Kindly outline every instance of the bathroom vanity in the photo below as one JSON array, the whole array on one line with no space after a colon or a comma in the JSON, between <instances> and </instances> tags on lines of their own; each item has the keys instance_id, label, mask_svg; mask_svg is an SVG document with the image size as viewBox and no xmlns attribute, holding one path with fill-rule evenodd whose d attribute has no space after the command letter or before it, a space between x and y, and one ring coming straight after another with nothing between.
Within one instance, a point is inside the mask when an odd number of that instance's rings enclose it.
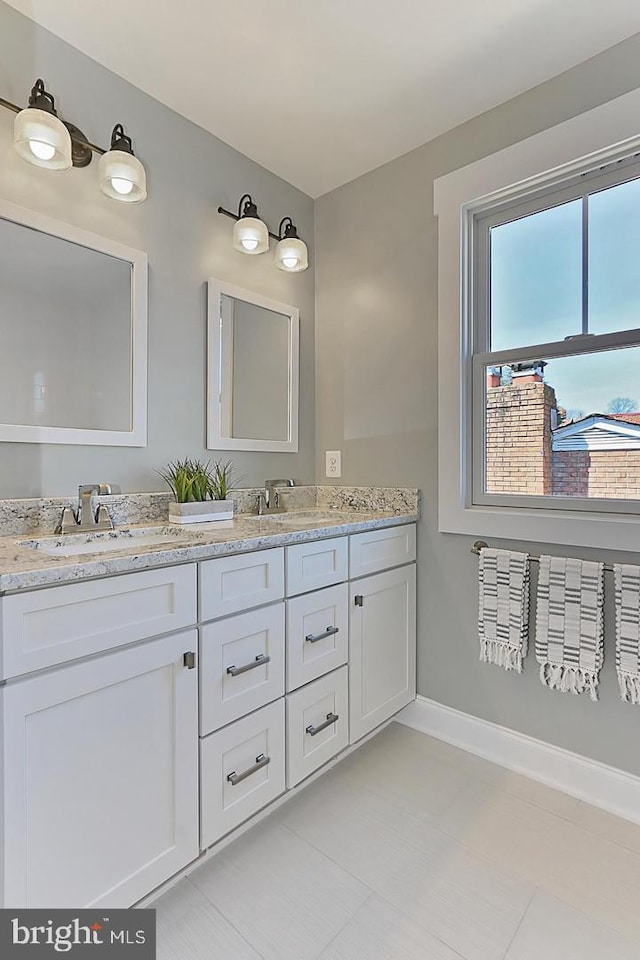
<instances>
[{"instance_id":1,"label":"bathroom vanity","mask_svg":"<svg viewBox=\"0 0 640 960\"><path fill-rule=\"evenodd\" d=\"M0 540L0 702L2 711L1 902L3 906L130 906L194 862L207 850L397 712L415 696L415 513L345 513L329 516L309 511L275 518L240 517L226 530L166 533L167 542L118 543L118 549L99 552L100 540L72 556L56 555L55 541Z\"/></svg>"}]
</instances>

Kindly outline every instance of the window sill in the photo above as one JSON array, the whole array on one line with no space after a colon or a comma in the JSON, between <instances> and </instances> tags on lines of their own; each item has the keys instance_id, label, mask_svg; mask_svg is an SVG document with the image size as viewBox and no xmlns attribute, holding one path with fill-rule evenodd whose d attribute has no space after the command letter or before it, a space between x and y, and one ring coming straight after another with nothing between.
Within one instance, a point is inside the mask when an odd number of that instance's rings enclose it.
<instances>
[{"instance_id":1,"label":"window sill","mask_svg":"<svg viewBox=\"0 0 640 960\"><path fill-rule=\"evenodd\" d=\"M570 511L478 506L466 508L460 505L448 504L441 499L439 513L439 532L467 535L475 537L527 541L640 553L640 516L582 513Z\"/></svg>"}]
</instances>

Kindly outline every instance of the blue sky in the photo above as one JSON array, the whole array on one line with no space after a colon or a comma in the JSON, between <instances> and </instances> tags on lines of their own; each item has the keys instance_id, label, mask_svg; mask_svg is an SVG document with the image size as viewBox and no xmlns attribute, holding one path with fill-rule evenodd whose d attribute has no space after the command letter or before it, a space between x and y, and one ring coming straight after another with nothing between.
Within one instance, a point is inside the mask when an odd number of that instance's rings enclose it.
<instances>
[{"instance_id":1,"label":"blue sky","mask_svg":"<svg viewBox=\"0 0 640 960\"><path fill-rule=\"evenodd\" d=\"M581 267L582 201L577 200L492 229L491 238L492 349L497 350L559 340L581 332ZM589 331L595 334L640 327L640 179L607 189L589 197ZM559 405L587 413L604 411L612 398L624 396L635 400L640 411L640 348L604 352L597 355L550 359L544 377L555 389Z\"/></svg>"}]
</instances>

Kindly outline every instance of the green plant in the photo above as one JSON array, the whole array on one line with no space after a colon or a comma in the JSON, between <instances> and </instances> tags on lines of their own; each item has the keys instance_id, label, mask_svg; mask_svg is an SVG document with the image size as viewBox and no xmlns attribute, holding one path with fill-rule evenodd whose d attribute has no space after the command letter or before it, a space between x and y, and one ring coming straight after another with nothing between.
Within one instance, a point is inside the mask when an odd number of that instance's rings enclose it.
<instances>
[{"instance_id":1,"label":"green plant","mask_svg":"<svg viewBox=\"0 0 640 960\"><path fill-rule=\"evenodd\" d=\"M232 461L210 461L204 462L196 459L186 458L170 462L166 468L158 471L159 474L168 485L178 503L201 502L208 499L219 500L227 499L234 482Z\"/></svg>"},{"instance_id":2,"label":"green plant","mask_svg":"<svg viewBox=\"0 0 640 960\"><path fill-rule=\"evenodd\" d=\"M232 459L224 462L216 460L212 466L211 477L211 495L214 500L226 500L231 490L240 481L234 477L233 464Z\"/></svg>"}]
</instances>

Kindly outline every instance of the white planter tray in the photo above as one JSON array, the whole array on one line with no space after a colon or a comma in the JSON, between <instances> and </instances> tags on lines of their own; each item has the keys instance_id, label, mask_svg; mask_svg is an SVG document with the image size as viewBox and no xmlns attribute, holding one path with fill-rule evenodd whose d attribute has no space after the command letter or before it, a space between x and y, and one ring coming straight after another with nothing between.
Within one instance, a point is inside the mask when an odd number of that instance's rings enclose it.
<instances>
[{"instance_id":1,"label":"white planter tray","mask_svg":"<svg viewBox=\"0 0 640 960\"><path fill-rule=\"evenodd\" d=\"M201 502L178 503L174 502L169 504L169 522L175 524L182 524L229 520L233 519L234 511L234 500L209 500Z\"/></svg>"}]
</instances>

